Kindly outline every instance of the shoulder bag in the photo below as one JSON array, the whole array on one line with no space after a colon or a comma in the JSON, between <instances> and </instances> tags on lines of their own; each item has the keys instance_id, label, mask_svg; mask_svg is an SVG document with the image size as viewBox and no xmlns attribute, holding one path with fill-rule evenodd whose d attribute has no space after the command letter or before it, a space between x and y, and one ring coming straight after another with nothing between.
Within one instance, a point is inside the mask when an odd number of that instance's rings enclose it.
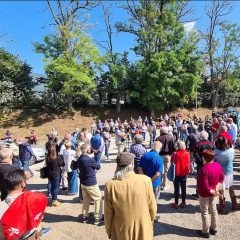
<instances>
[{"instance_id":1,"label":"shoulder bag","mask_svg":"<svg viewBox=\"0 0 240 240\"><path fill-rule=\"evenodd\" d=\"M171 164L167 173L167 176L168 180L173 182L175 179L175 166L176 152L174 155L174 159L171 163Z\"/></svg>"}]
</instances>

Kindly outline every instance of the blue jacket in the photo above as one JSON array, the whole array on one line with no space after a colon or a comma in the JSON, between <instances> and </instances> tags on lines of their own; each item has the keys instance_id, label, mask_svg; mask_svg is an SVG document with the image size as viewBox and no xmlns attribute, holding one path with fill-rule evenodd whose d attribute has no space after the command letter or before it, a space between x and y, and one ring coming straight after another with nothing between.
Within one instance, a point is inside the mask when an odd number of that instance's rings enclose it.
<instances>
[{"instance_id":1,"label":"blue jacket","mask_svg":"<svg viewBox=\"0 0 240 240\"><path fill-rule=\"evenodd\" d=\"M21 162L30 161L33 155L33 151L31 145L30 145L26 143L19 145L19 157Z\"/></svg>"},{"instance_id":2,"label":"blue jacket","mask_svg":"<svg viewBox=\"0 0 240 240\"><path fill-rule=\"evenodd\" d=\"M80 183L86 186L92 186L97 184L96 175L96 171L94 170L99 170L100 168L100 166L94 159L87 155L84 155L82 154L77 161L78 167L80 171Z\"/></svg>"}]
</instances>

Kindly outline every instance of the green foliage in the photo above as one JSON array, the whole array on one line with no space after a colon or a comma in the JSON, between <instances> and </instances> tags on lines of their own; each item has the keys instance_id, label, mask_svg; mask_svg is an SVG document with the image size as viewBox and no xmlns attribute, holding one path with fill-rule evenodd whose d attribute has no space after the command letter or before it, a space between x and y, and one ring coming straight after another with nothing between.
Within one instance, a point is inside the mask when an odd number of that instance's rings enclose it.
<instances>
[{"instance_id":1,"label":"green foliage","mask_svg":"<svg viewBox=\"0 0 240 240\"><path fill-rule=\"evenodd\" d=\"M4 107L18 106L22 106L23 104L27 104L32 97L34 84L32 80L31 73L31 67L27 64L21 61L15 56L0 47L0 93L1 91L0 100L0 105Z\"/></svg>"},{"instance_id":2,"label":"green foliage","mask_svg":"<svg viewBox=\"0 0 240 240\"><path fill-rule=\"evenodd\" d=\"M139 19L138 24L136 24L136 19L132 18L129 19L130 24L126 24L118 23L118 30L133 33L137 36L137 44L134 49L136 53L143 58L135 64L133 78L133 82L134 90L131 95L137 98L142 105L150 110L164 110L169 107L173 107L177 104L187 102L195 97L196 88L201 83L200 72L202 65L200 58L197 54L197 46L198 40L193 31L188 34L184 31L183 25L177 21L177 17L174 10L176 6L174 1L156 1L150 0L146 1L142 0L134 9Z\"/></svg>"},{"instance_id":3,"label":"green foliage","mask_svg":"<svg viewBox=\"0 0 240 240\"><path fill-rule=\"evenodd\" d=\"M107 55L107 61L106 65L108 69L108 70L104 72L101 76L101 81L100 83L104 85L107 91L110 96L119 100L123 99L126 97L127 93L129 90L129 68L130 64L128 60L128 54L129 53L125 52L122 54L116 53L112 55L110 54Z\"/></svg>"},{"instance_id":4,"label":"green foliage","mask_svg":"<svg viewBox=\"0 0 240 240\"><path fill-rule=\"evenodd\" d=\"M39 53L43 53L45 56L44 60L46 63L45 68L49 81L48 83L50 88L57 92L65 94L68 99L70 106L72 103L72 99L77 96L86 99L90 99L95 90L96 73L99 69L104 60L100 56L99 51L94 44L91 38L79 28L77 22L70 28L60 29L65 34L60 34L50 35L44 38L44 44L34 43L35 51Z\"/></svg>"}]
</instances>

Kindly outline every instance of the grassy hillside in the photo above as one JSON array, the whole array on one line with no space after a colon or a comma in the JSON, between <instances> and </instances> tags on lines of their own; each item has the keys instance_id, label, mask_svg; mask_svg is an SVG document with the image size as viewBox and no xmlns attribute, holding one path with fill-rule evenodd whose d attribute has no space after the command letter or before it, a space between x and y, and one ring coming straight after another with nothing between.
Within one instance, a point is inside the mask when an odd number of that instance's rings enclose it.
<instances>
[{"instance_id":1,"label":"grassy hillside","mask_svg":"<svg viewBox=\"0 0 240 240\"><path fill-rule=\"evenodd\" d=\"M95 119L100 119L104 120L113 118L114 119L120 117L122 121L131 117L131 116L137 118L140 114L142 117L149 116L148 112L143 110L134 108L128 109L122 109L122 111L119 115L114 108L83 108L76 110L72 112L56 113L47 111L39 110L20 110L4 116L0 121L0 138L4 137L6 130L9 129L13 136L13 138L20 136L27 137L31 129L35 130L40 144L46 142L46 135L51 131L52 127L56 128L61 138L68 131L72 132L76 126L77 127L81 128L85 127L89 128L91 123ZM197 112L197 116L204 118L207 114L211 116L211 110L203 108L199 108ZM182 113L186 119L190 112L194 115L194 110L183 109L179 109ZM156 117L160 116L160 113L156 113Z\"/></svg>"}]
</instances>

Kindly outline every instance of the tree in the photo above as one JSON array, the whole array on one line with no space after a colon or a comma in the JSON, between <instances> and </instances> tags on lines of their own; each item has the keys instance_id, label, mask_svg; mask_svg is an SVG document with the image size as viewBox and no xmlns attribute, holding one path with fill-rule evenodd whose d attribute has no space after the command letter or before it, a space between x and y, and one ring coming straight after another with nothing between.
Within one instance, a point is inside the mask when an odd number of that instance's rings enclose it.
<instances>
[{"instance_id":1,"label":"tree","mask_svg":"<svg viewBox=\"0 0 240 240\"><path fill-rule=\"evenodd\" d=\"M31 72L31 68L28 64L21 61L18 57L13 55L2 48L0 48L0 90L1 94L0 99L0 105L3 107L9 108L13 106L20 106L28 104L33 94L33 90L34 84L32 80Z\"/></svg>"},{"instance_id":2,"label":"tree","mask_svg":"<svg viewBox=\"0 0 240 240\"><path fill-rule=\"evenodd\" d=\"M116 98L116 102L117 112L119 113L121 109L121 100L125 99L128 92L129 92L129 88L128 73L130 65L128 59L128 55L127 51L122 54L114 52L113 43L113 37L114 31L113 33L112 18L112 14L110 10L113 5L108 3L103 3L102 5L104 17L107 36L107 40L98 44L106 50L106 56L105 54L107 70L101 76L99 84L100 90L100 96L103 86L108 95L108 99L112 98Z\"/></svg>"},{"instance_id":3,"label":"tree","mask_svg":"<svg viewBox=\"0 0 240 240\"><path fill-rule=\"evenodd\" d=\"M125 100L128 93L130 91L129 86L129 67L130 65L128 59L128 53L124 51L124 54L115 53L108 59L110 59L107 63L108 71L107 71L102 74L102 79L105 84L107 92L112 98L116 98L117 113L118 112L119 113L121 109L121 100Z\"/></svg>"},{"instance_id":4,"label":"tree","mask_svg":"<svg viewBox=\"0 0 240 240\"><path fill-rule=\"evenodd\" d=\"M127 1L126 8L130 16L127 23L118 23L117 27L119 31L130 33L136 35L137 44L134 48L135 53L142 58L135 66L135 78L133 84L135 88L134 96L138 98L140 103L145 107L150 110L152 116L155 110L166 110L166 108L175 106L179 102L186 103L189 99L194 97L197 85L201 83L200 76L201 63L200 58L197 54L197 44L198 40L194 32L186 34L184 30L184 26L179 22L179 17L176 13L176 1L167 1L141 0L138 5L133 1Z\"/></svg>"},{"instance_id":5,"label":"tree","mask_svg":"<svg viewBox=\"0 0 240 240\"><path fill-rule=\"evenodd\" d=\"M43 53L45 56L44 60L46 63L45 68L49 81L49 87L65 96L68 103L68 109L72 108L73 101L75 97L80 97L84 99L90 99L95 89L96 70L97 70L102 62L102 59L99 54L99 51L94 44L91 38L84 32L86 20L79 21L80 14L79 9L85 9L92 4L87 0L84 4L79 1L74 1L66 2L56 1L55 10L54 8L49 0L48 1L48 5L54 20L57 27L57 33L44 37L44 44L34 43L35 50L39 53Z\"/></svg>"},{"instance_id":6,"label":"tree","mask_svg":"<svg viewBox=\"0 0 240 240\"><path fill-rule=\"evenodd\" d=\"M211 93L212 99L212 106L213 110L216 107L218 98L218 94L221 87L222 83L226 78L226 66L227 68L226 62L228 58L226 54L232 53L228 45L233 43L229 42L228 36L224 36L224 43L222 48L221 43L217 38L219 27L223 31L223 35L228 34L228 27L226 27L223 18L231 12L232 7L229 1L223 0L225 1L213 1L206 6L205 11L209 21L209 26L206 32L202 34L205 41L206 46L207 64L210 68L210 79L212 91ZM222 63L218 60L224 60L225 62L223 67L218 68L218 63ZM223 53L219 58L218 54L218 50L223 48ZM228 26L231 28L233 27Z\"/></svg>"}]
</instances>

